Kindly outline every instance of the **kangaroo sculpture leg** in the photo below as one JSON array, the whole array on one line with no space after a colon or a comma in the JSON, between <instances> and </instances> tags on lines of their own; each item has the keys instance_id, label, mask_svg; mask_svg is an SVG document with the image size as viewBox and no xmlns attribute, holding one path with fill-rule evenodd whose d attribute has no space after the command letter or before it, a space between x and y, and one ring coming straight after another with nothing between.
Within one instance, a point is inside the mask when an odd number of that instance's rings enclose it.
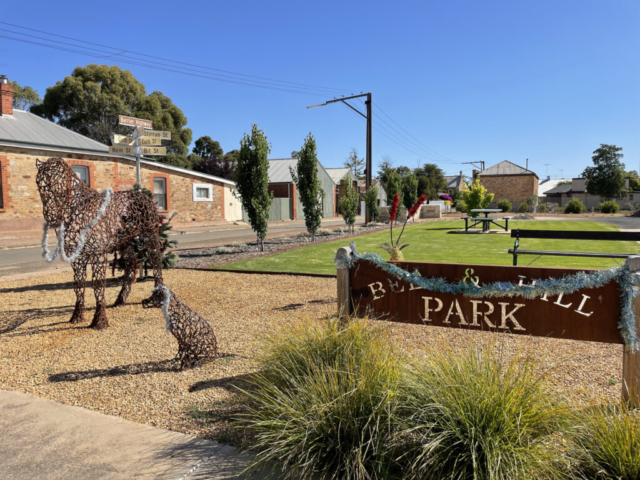
<instances>
[{"instance_id":1,"label":"kangaroo sculpture leg","mask_svg":"<svg viewBox=\"0 0 640 480\"><path fill-rule=\"evenodd\" d=\"M122 252L122 260L124 264L124 276L122 288L113 306L117 307L125 305L131 290L135 275L135 268L137 259L134 251L131 245L128 245Z\"/></svg>"}]
</instances>

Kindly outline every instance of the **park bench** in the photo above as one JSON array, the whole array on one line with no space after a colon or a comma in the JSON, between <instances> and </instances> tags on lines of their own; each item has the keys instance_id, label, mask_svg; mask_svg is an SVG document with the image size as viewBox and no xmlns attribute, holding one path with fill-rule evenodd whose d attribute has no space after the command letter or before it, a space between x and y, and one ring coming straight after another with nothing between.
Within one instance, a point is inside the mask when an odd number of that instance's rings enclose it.
<instances>
[{"instance_id":1,"label":"park bench","mask_svg":"<svg viewBox=\"0 0 640 480\"><path fill-rule=\"evenodd\" d=\"M524 230L518 229L511 232L511 237L516 239L514 244L514 248L508 250L508 253L513 255L513 265L518 266L518 255L559 256L623 259L633 255L638 255L638 253L611 253L589 252L551 251L529 250L523 250L519 248L520 238L549 239L582 240L634 241L640 241L640 232L621 232L599 231L567 231L545 230Z\"/></svg>"}]
</instances>

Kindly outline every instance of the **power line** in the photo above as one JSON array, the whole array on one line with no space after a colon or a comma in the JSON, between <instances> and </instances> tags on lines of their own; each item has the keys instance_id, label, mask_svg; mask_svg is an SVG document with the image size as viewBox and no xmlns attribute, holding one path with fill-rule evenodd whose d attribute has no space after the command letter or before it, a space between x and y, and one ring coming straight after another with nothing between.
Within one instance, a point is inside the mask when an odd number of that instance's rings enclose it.
<instances>
[{"instance_id":1,"label":"power line","mask_svg":"<svg viewBox=\"0 0 640 480\"><path fill-rule=\"evenodd\" d=\"M118 57L122 63L156 69L191 76L215 80L224 82L301 94L318 96L328 94L323 90L328 87L310 86L295 86L304 84L296 84L292 82L271 79L257 80L249 80L216 73L211 73L191 68L185 68L126 55L127 51L113 47L103 46L118 52L112 52L50 39L4 29L0 29L5 32L31 38L37 41L14 37L4 34L0 34L0 38L3 38L62 51L84 55L96 58ZM63 37L76 41L96 45L90 42ZM234 75L250 77L250 76L233 72L229 72ZM171 60L166 60L172 63L184 63ZM212 69L209 67L198 67L204 69ZM43 32L48 35L58 36L56 35ZM1 25L7 22L0 22Z\"/></svg>"}]
</instances>

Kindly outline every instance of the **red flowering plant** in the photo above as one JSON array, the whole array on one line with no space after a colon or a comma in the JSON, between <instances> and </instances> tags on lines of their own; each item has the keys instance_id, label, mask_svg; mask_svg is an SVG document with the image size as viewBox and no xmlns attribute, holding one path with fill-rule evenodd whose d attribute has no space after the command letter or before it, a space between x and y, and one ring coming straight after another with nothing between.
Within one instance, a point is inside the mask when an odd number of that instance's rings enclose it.
<instances>
[{"instance_id":1,"label":"red flowering plant","mask_svg":"<svg viewBox=\"0 0 640 480\"><path fill-rule=\"evenodd\" d=\"M393 197L391 206L389 211L390 229L390 233L391 243L385 243L380 247L391 255L391 260L400 261L404 260L401 250L409 246L409 244L404 244L400 245L400 241L407 223L409 219L414 217L422 205L427 199L426 195L421 195L408 212L400 234L395 242L393 236L393 223L396 219L398 212L398 208L400 200L400 196L396 193Z\"/></svg>"}]
</instances>

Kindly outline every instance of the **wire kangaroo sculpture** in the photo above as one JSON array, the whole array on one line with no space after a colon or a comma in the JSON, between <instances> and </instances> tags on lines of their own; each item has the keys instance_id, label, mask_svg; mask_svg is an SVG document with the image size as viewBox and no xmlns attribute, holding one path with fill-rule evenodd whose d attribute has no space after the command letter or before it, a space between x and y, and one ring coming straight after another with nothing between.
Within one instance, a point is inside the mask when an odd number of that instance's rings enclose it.
<instances>
[{"instance_id":1,"label":"wire kangaroo sculpture","mask_svg":"<svg viewBox=\"0 0 640 480\"><path fill-rule=\"evenodd\" d=\"M159 218L156 206L150 198L140 191L113 192L112 188L100 193L84 184L65 161L59 158L51 158L45 161L35 160L38 170L36 181L43 204L43 212L45 220L42 247L44 258L52 263L59 255L72 266L74 274L74 289L76 296L76 304L70 323L80 323L84 321L87 266L92 266L92 284L96 301L96 310L90 328L101 329L108 327L104 292L106 284L107 255L119 251L125 265L123 285L114 306L124 305L130 292L135 273L136 257L131 241L139 237L149 253L148 260L153 270L156 288L163 284L161 242L159 235ZM54 253L50 254L47 245L49 228L55 228L58 242Z\"/></svg>"}]
</instances>

